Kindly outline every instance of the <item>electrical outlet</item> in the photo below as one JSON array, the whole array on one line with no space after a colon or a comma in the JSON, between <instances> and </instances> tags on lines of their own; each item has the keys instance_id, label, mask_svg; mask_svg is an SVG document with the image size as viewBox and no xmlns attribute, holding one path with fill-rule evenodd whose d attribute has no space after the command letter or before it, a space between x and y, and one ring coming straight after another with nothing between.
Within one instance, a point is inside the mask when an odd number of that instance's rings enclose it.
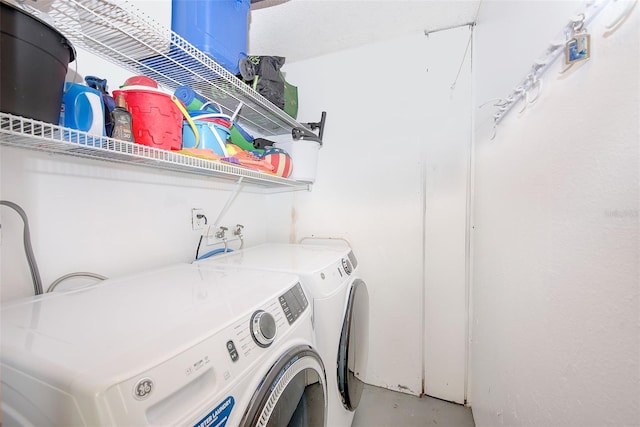
<instances>
[{"instance_id":1,"label":"electrical outlet","mask_svg":"<svg viewBox=\"0 0 640 427\"><path fill-rule=\"evenodd\" d=\"M202 209L196 208L192 208L192 229L195 230L199 230L204 229L207 223L207 221L204 210Z\"/></svg>"}]
</instances>

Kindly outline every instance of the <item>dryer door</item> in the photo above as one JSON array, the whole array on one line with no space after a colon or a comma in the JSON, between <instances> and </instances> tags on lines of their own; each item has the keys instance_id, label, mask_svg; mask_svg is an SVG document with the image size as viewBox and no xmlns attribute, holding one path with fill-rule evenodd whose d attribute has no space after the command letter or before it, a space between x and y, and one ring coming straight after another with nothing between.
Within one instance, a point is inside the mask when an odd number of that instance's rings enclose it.
<instances>
[{"instance_id":1,"label":"dryer door","mask_svg":"<svg viewBox=\"0 0 640 427\"><path fill-rule=\"evenodd\" d=\"M311 347L302 345L293 348L286 352L274 365L269 371L255 393L241 421L240 426L247 427L251 426L262 427L271 426L275 427L294 426L325 427L327 404L326 378L323 364L319 355Z\"/></svg>"},{"instance_id":2,"label":"dryer door","mask_svg":"<svg viewBox=\"0 0 640 427\"><path fill-rule=\"evenodd\" d=\"M355 411L359 403L364 387L364 383L361 379L364 375L367 367L368 355L369 321L369 296L365 281L355 278L350 288L338 350L338 385L343 404L348 410Z\"/></svg>"}]
</instances>

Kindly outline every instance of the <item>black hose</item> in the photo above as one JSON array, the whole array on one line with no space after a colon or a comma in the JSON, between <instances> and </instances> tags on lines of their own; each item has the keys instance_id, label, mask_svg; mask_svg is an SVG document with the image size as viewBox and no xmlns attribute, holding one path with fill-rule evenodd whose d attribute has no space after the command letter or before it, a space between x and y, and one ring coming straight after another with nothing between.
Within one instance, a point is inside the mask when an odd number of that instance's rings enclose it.
<instances>
[{"instance_id":1,"label":"black hose","mask_svg":"<svg viewBox=\"0 0 640 427\"><path fill-rule=\"evenodd\" d=\"M24 225L23 239L25 252L32 278L35 295L39 295L43 294L42 282L40 276L37 266L31 243L30 232L27 215L23 209L18 205L10 201L0 200L0 205L5 205L15 210L22 218Z\"/></svg>"}]
</instances>

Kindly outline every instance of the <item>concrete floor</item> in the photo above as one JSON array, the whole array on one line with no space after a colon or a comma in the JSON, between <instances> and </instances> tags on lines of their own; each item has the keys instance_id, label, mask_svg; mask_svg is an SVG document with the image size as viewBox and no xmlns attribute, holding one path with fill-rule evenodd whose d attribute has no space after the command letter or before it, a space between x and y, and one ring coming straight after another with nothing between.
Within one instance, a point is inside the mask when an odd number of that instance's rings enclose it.
<instances>
[{"instance_id":1,"label":"concrete floor","mask_svg":"<svg viewBox=\"0 0 640 427\"><path fill-rule=\"evenodd\" d=\"M418 397L385 389L366 385L360 403L355 415L352 427L422 427L427 426L450 427L475 427L473 417L470 409L460 405L428 397Z\"/></svg>"}]
</instances>

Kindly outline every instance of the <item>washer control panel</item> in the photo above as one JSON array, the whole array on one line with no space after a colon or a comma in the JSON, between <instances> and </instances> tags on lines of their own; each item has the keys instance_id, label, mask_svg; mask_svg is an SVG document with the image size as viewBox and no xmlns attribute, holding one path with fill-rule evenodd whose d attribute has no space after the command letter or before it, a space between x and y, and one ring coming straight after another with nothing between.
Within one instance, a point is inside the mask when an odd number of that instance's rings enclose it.
<instances>
[{"instance_id":1,"label":"washer control panel","mask_svg":"<svg viewBox=\"0 0 640 427\"><path fill-rule=\"evenodd\" d=\"M279 297L280 304L289 324L295 322L308 306L308 301L300 283L298 283L284 294Z\"/></svg>"},{"instance_id":2,"label":"washer control panel","mask_svg":"<svg viewBox=\"0 0 640 427\"><path fill-rule=\"evenodd\" d=\"M226 351L229 357L234 364L239 361L252 358L254 353L260 349L268 347L277 339L279 335L286 334L287 330L305 311L310 304L299 281L277 299L258 309L242 320L236 322L232 328L233 333L226 342Z\"/></svg>"}]
</instances>

